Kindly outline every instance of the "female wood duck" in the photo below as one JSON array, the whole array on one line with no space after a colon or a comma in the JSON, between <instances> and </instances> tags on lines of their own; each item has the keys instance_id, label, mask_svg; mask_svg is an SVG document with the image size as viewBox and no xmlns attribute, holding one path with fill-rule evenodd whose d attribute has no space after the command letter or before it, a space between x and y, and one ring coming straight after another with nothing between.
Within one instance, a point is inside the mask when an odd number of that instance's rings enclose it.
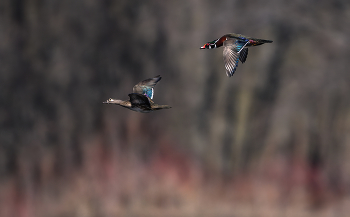
<instances>
[{"instance_id":1,"label":"female wood duck","mask_svg":"<svg viewBox=\"0 0 350 217\"><path fill-rule=\"evenodd\" d=\"M139 112L146 113L157 110L163 109L167 109L171 108L170 106L166 105L159 105L154 103L151 99L153 99L154 92L154 88L156 84L160 79L161 81L161 77L159 75L155 77L148 79L145 80L140 82L133 87L133 93L129 94L128 95L130 99L128 100L121 100L113 99L111 98L104 102L102 103L109 104L113 104L122 106L131 110Z\"/></svg>"},{"instance_id":2,"label":"female wood duck","mask_svg":"<svg viewBox=\"0 0 350 217\"><path fill-rule=\"evenodd\" d=\"M224 46L223 55L224 62L227 76L230 77L233 75L238 65L238 59L243 63L245 62L248 54L248 47L253 46L257 46L266 43L272 43L272 40L267 40L248 37L240 34L229 33L216 40L207 43L199 49L213 49L219 47Z\"/></svg>"}]
</instances>

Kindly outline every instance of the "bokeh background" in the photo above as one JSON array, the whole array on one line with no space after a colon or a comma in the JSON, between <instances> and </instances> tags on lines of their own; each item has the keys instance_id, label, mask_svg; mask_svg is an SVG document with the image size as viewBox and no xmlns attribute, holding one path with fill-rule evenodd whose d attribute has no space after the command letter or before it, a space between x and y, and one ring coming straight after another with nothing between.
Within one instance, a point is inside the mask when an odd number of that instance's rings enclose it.
<instances>
[{"instance_id":1,"label":"bokeh background","mask_svg":"<svg viewBox=\"0 0 350 217\"><path fill-rule=\"evenodd\" d=\"M348 216L350 212L350 76L349 70L350 50L350 2L346 0L245 1L189 0L165 1L155 0L1 0L0 8L0 217L42 217L183 216L236 216L277 217L290 216ZM200 45L231 32L270 40L274 43L251 48L245 65L240 63L234 77L228 78L225 73L221 49L199 50ZM101 104L108 98L125 99L137 82L158 75L163 77L155 88L155 103L172 105L172 109L146 114L134 112L121 107Z\"/></svg>"}]
</instances>

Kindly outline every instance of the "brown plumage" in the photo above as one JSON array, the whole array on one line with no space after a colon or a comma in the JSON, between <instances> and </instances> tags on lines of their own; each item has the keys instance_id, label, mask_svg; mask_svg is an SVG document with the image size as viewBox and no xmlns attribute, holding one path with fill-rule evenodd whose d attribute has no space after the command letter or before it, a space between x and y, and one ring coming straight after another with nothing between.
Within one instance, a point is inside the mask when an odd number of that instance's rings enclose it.
<instances>
[{"instance_id":1,"label":"brown plumage","mask_svg":"<svg viewBox=\"0 0 350 217\"><path fill-rule=\"evenodd\" d=\"M154 90L153 89L156 84L161 78L160 76L156 76L156 77L148 79L145 80L140 82L136 85L133 88L133 92L128 95L129 96L129 100L121 100L113 99L111 98L104 102L102 103L109 104L113 104L122 106L131 110L139 112L146 113L157 110L163 109L167 109L171 108L170 106L166 105L159 105L154 103L151 99L153 95Z\"/></svg>"}]
</instances>

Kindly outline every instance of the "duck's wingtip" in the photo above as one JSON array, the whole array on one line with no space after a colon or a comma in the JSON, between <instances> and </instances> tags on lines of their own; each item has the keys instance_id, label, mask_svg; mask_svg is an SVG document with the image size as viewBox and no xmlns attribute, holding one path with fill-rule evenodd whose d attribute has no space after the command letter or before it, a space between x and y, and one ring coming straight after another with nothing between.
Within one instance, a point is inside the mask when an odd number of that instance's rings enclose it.
<instances>
[{"instance_id":1,"label":"duck's wingtip","mask_svg":"<svg viewBox=\"0 0 350 217\"><path fill-rule=\"evenodd\" d=\"M236 71L230 72L227 71L226 74L228 77L232 77L235 72Z\"/></svg>"},{"instance_id":2,"label":"duck's wingtip","mask_svg":"<svg viewBox=\"0 0 350 217\"><path fill-rule=\"evenodd\" d=\"M159 75L158 75L154 77L150 80L154 80L152 81L156 83L158 82L163 78Z\"/></svg>"}]
</instances>

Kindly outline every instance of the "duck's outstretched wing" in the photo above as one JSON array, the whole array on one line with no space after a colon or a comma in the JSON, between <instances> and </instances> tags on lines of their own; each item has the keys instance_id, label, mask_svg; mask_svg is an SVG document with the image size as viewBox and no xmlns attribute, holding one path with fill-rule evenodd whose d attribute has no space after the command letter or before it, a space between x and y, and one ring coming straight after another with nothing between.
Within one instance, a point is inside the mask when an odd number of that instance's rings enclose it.
<instances>
[{"instance_id":1,"label":"duck's outstretched wing","mask_svg":"<svg viewBox=\"0 0 350 217\"><path fill-rule=\"evenodd\" d=\"M136 107L151 108L151 105L149 100L148 97L142 94L134 93L132 93L128 95L130 99L130 102L132 107Z\"/></svg>"},{"instance_id":2,"label":"duck's outstretched wing","mask_svg":"<svg viewBox=\"0 0 350 217\"><path fill-rule=\"evenodd\" d=\"M223 57L227 76L230 77L234 74L235 71L238 66L238 61L241 59L242 62L244 62L246 58L247 54L245 47L249 41L247 40L246 40L229 39L224 42ZM240 53L243 52L242 54Z\"/></svg>"},{"instance_id":3,"label":"duck's outstretched wing","mask_svg":"<svg viewBox=\"0 0 350 217\"><path fill-rule=\"evenodd\" d=\"M150 78L140 82L133 87L133 93L137 93L139 94L146 95L151 99L153 99L154 93L154 88L158 81L162 79L161 78L160 75L157 76L153 78Z\"/></svg>"},{"instance_id":4,"label":"duck's outstretched wing","mask_svg":"<svg viewBox=\"0 0 350 217\"><path fill-rule=\"evenodd\" d=\"M239 59L243 64L245 62L248 54L248 48L243 48L240 53L239 58Z\"/></svg>"}]
</instances>

